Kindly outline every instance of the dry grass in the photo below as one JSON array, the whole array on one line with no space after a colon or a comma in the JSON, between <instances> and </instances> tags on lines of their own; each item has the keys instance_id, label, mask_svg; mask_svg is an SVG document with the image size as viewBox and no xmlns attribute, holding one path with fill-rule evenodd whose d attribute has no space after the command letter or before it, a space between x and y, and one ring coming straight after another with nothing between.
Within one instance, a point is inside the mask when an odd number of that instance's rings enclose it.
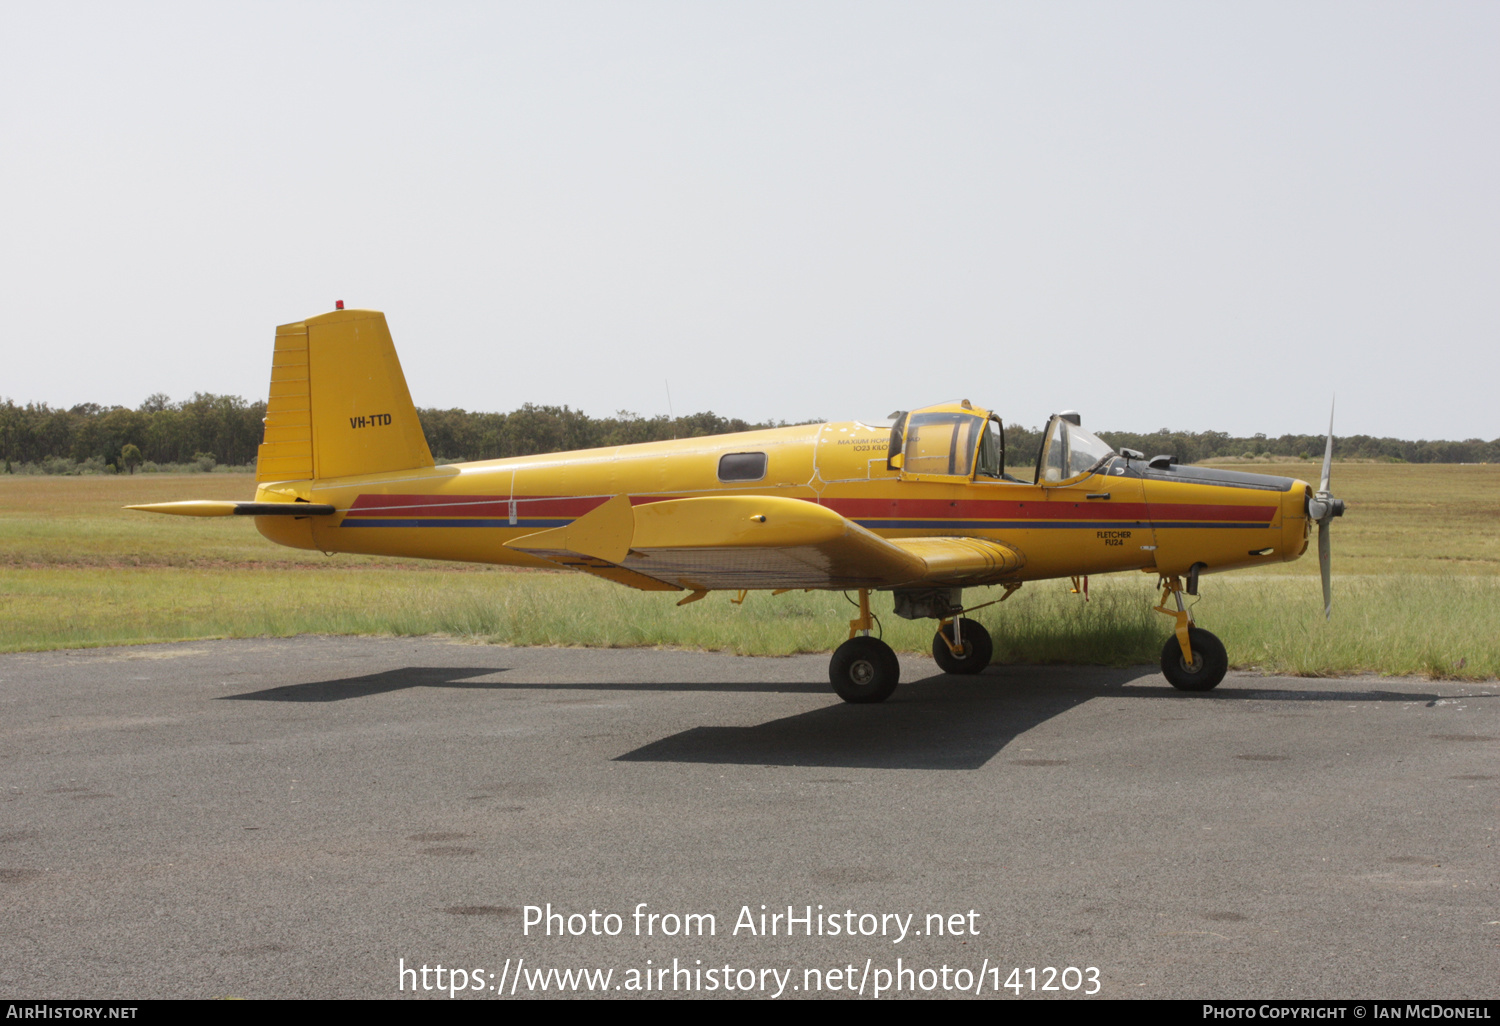
<instances>
[{"instance_id":1,"label":"dry grass","mask_svg":"<svg viewBox=\"0 0 1500 1026\"><path fill-rule=\"evenodd\" d=\"M1411 465L1376 463L1334 464L1330 490L1349 505L1345 516L1333 523L1334 570L1337 575L1396 574L1431 574L1500 575L1500 465ZM1235 470L1295 477L1318 484L1321 464L1277 463L1236 465ZM1266 572L1318 575L1314 551L1297 563L1285 564Z\"/></svg>"},{"instance_id":2,"label":"dry grass","mask_svg":"<svg viewBox=\"0 0 1500 1026\"><path fill-rule=\"evenodd\" d=\"M272 546L246 521L229 518L187 521L122 511L123 504L186 498L249 498L254 481L238 474L128 477L0 477L0 651L220 637L301 634L442 634L510 644L667 645L767 654L830 650L842 637L851 612L841 596L828 594L754 595L741 607L719 594L679 610L675 595L638 593L580 576L352 556L330 557ZM1312 675L1365 671L1487 678L1500 675L1500 467L1341 464L1334 466L1334 491L1349 502L1349 513L1334 525L1336 616L1323 622L1315 557L1247 574L1206 577L1196 612L1201 624L1223 637L1235 665ZM978 614L995 636L997 662L1154 663L1170 622L1150 610L1155 595L1145 574L1094 578L1088 605L1057 581L1029 585L1009 601ZM933 625L896 619L880 599L886 638L903 651L928 651ZM1264 470L1315 479L1318 466L1276 463Z\"/></svg>"}]
</instances>

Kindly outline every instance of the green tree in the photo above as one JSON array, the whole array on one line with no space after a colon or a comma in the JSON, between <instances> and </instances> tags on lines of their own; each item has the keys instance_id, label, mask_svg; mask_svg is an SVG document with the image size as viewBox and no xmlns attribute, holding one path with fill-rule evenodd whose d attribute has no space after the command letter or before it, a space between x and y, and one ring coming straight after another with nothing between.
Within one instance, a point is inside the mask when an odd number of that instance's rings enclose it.
<instances>
[{"instance_id":1,"label":"green tree","mask_svg":"<svg viewBox=\"0 0 1500 1026\"><path fill-rule=\"evenodd\" d=\"M143 463L143 457L140 449L134 443L127 443L121 448L120 459L120 464L126 468L128 473L133 474L136 467Z\"/></svg>"}]
</instances>

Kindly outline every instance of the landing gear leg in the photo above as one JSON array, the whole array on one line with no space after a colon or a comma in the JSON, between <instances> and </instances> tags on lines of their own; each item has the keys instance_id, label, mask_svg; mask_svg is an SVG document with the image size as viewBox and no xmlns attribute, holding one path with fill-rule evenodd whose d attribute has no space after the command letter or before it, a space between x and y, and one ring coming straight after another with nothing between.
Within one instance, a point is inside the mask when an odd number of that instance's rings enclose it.
<instances>
[{"instance_id":1,"label":"landing gear leg","mask_svg":"<svg viewBox=\"0 0 1500 1026\"><path fill-rule=\"evenodd\" d=\"M1167 639L1161 654L1162 673L1175 688L1188 691L1208 691L1217 686L1227 673L1227 653L1222 643L1215 635L1194 626L1190 610L1186 608L1182 598L1183 585L1179 577L1163 578L1164 592L1156 611L1174 617L1176 624L1173 636ZM1175 598L1175 610L1167 607L1168 596Z\"/></svg>"},{"instance_id":2,"label":"landing gear leg","mask_svg":"<svg viewBox=\"0 0 1500 1026\"><path fill-rule=\"evenodd\" d=\"M833 653L830 665L830 679L835 692L849 703L875 703L883 701L892 694L899 681L899 662L893 650L881 640L870 636L873 620L869 606L869 593L867 589L859 589L859 617L850 621L850 638Z\"/></svg>"}]
</instances>

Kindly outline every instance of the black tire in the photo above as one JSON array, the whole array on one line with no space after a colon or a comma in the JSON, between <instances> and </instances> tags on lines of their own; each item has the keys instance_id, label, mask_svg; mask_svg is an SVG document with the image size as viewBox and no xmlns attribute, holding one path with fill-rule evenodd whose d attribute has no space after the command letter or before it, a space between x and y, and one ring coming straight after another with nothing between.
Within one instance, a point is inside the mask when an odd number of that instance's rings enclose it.
<instances>
[{"instance_id":1,"label":"black tire","mask_svg":"<svg viewBox=\"0 0 1500 1026\"><path fill-rule=\"evenodd\" d=\"M1179 690L1201 692L1212 690L1223 680L1228 668L1227 653L1221 641L1213 634L1195 627L1189 627L1189 643L1195 659L1190 667L1185 661L1175 633L1167 638L1161 653L1161 670L1170 683Z\"/></svg>"},{"instance_id":2,"label":"black tire","mask_svg":"<svg viewBox=\"0 0 1500 1026\"><path fill-rule=\"evenodd\" d=\"M993 654L993 645L991 637L982 625L970 619L962 619L960 634L963 652L955 657L944 638L945 633L951 639L951 625L946 628L940 627L933 641L932 650L935 661L945 673L965 675L980 673L990 664Z\"/></svg>"},{"instance_id":3,"label":"black tire","mask_svg":"<svg viewBox=\"0 0 1500 1026\"><path fill-rule=\"evenodd\" d=\"M833 688L842 699L851 703L876 703L884 701L894 692L899 680L899 662L893 650L881 640L867 636L861 636L845 641L833 654L830 664L830 678Z\"/></svg>"}]
</instances>

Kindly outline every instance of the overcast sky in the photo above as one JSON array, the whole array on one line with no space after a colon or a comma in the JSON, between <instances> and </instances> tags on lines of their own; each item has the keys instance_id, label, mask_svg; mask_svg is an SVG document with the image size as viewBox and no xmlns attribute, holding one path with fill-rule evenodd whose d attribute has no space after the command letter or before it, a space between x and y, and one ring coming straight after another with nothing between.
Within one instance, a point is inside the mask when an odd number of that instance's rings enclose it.
<instances>
[{"instance_id":1,"label":"overcast sky","mask_svg":"<svg viewBox=\"0 0 1500 1026\"><path fill-rule=\"evenodd\" d=\"M1095 429L1322 432L1336 391L1339 432L1430 438L1500 437L1500 3L818 3L778 3L78 4L0 3L0 396L25 401L137 405L151 392L265 395L274 327L346 304L385 310L417 405L506 411L527 402L659 415L707 410L748 419L865 418L963 396L1025 426L1072 407Z\"/></svg>"}]
</instances>

